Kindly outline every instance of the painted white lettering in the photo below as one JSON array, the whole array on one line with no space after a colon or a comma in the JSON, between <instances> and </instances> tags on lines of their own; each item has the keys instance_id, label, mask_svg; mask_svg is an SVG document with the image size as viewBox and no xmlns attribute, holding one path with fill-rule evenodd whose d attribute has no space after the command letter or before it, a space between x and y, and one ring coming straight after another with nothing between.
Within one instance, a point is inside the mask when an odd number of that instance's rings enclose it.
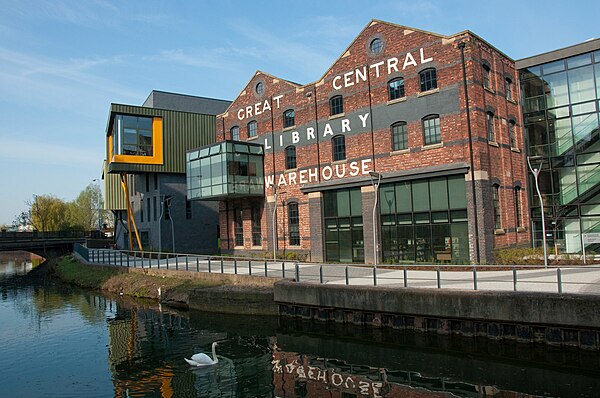
<instances>
[{"instance_id":1,"label":"painted white lettering","mask_svg":"<svg viewBox=\"0 0 600 398\"><path fill-rule=\"evenodd\" d=\"M333 172L332 168L330 166L326 166L322 169L322 173L321 173L324 180L329 180L332 178Z\"/></svg>"},{"instance_id":2,"label":"painted white lettering","mask_svg":"<svg viewBox=\"0 0 600 398\"><path fill-rule=\"evenodd\" d=\"M239 120L243 120L244 117L243 112L244 114L244 109L239 109L237 113L237 116Z\"/></svg>"},{"instance_id":3,"label":"painted white lettering","mask_svg":"<svg viewBox=\"0 0 600 398\"><path fill-rule=\"evenodd\" d=\"M390 74L392 73L392 69L396 72L398 72L397 63L398 65L398 59L395 57L387 59L387 66L388 74Z\"/></svg>"},{"instance_id":4,"label":"painted white lettering","mask_svg":"<svg viewBox=\"0 0 600 398\"><path fill-rule=\"evenodd\" d=\"M314 139L315 139L315 129L311 127L308 127L306 131L307 136L307 140Z\"/></svg>"},{"instance_id":5,"label":"painted white lettering","mask_svg":"<svg viewBox=\"0 0 600 398\"><path fill-rule=\"evenodd\" d=\"M344 74L344 86L347 87L354 85L354 83L355 82L351 81L351 77L353 73L354 72L348 72Z\"/></svg>"},{"instance_id":6,"label":"painted white lettering","mask_svg":"<svg viewBox=\"0 0 600 398\"><path fill-rule=\"evenodd\" d=\"M350 124L350 120L348 119L344 119L341 121L342 131L342 132L346 132L346 131L350 132L351 131Z\"/></svg>"},{"instance_id":7,"label":"painted white lettering","mask_svg":"<svg viewBox=\"0 0 600 398\"><path fill-rule=\"evenodd\" d=\"M262 111L264 112L268 110L269 110L270 112L271 108L270 104L268 100L265 100L264 104L263 105L263 109Z\"/></svg>"},{"instance_id":8,"label":"painted white lettering","mask_svg":"<svg viewBox=\"0 0 600 398\"><path fill-rule=\"evenodd\" d=\"M297 175L296 172L290 172L289 175L289 185L293 185L292 184L296 185L296 179Z\"/></svg>"},{"instance_id":9,"label":"painted white lettering","mask_svg":"<svg viewBox=\"0 0 600 398\"><path fill-rule=\"evenodd\" d=\"M274 183L275 176L273 175L269 175L265 176L265 188L267 188L273 185Z\"/></svg>"},{"instance_id":10,"label":"painted white lettering","mask_svg":"<svg viewBox=\"0 0 600 398\"><path fill-rule=\"evenodd\" d=\"M433 57L428 57L430 58L425 59L424 52L423 48L420 48L421 64L427 63L432 61L433 59Z\"/></svg>"},{"instance_id":11,"label":"painted white lettering","mask_svg":"<svg viewBox=\"0 0 600 398\"><path fill-rule=\"evenodd\" d=\"M367 67L365 66L363 66L362 71L358 67L355 71L356 75L355 77L357 84L360 80L365 81L367 80Z\"/></svg>"},{"instance_id":12,"label":"painted white lettering","mask_svg":"<svg viewBox=\"0 0 600 398\"><path fill-rule=\"evenodd\" d=\"M403 66L403 71L409 65L417 66L417 64L410 52L409 51L406 55L405 60Z\"/></svg>"},{"instance_id":13,"label":"painted white lettering","mask_svg":"<svg viewBox=\"0 0 600 398\"><path fill-rule=\"evenodd\" d=\"M262 112L260 108L261 103L256 103L254 107L254 114L257 116L261 114Z\"/></svg>"},{"instance_id":14,"label":"painted white lettering","mask_svg":"<svg viewBox=\"0 0 600 398\"><path fill-rule=\"evenodd\" d=\"M372 159L368 158L366 159L362 159L361 164L361 171L363 175L368 174L370 168L368 164L372 162Z\"/></svg>"},{"instance_id":15,"label":"painted white lettering","mask_svg":"<svg viewBox=\"0 0 600 398\"><path fill-rule=\"evenodd\" d=\"M375 68L376 75L377 79L380 75L379 67L383 65L384 63L384 61L381 61L370 66L371 69Z\"/></svg>"},{"instance_id":16,"label":"painted white lettering","mask_svg":"<svg viewBox=\"0 0 600 398\"><path fill-rule=\"evenodd\" d=\"M307 170L300 170L299 174L300 180L299 178L300 184L306 184L307 182L306 178L307 172Z\"/></svg>"},{"instance_id":17,"label":"painted white lettering","mask_svg":"<svg viewBox=\"0 0 600 398\"><path fill-rule=\"evenodd\" d=\"M280 135L279 138L279 146L282 147L283 147L283 135Z\"/></svg>"},{"instance_id":18,"label":"painted white lettering","mask_svg":"<svg viewBox=\"0 0 600 398\"><path fill-rule=\"evenodd\" d=\"M359 175L360 170L358 166L358 162L354 161L352 162L349 164L350 171L349 175L354 177Z\"/></svg>"},{"instance_id":19,"label":"painted white lettering","mask_svg":"<svg viewBox=\"0 0 600 398\"><path fill-rule=\"evenodd\" d=\"M291 133L292 137L292 143L296 144L297 143L298 143L300 139L299 137L299 133L298 131L294 131Z\"/></svg>"},{"instance_id":20,"label":"painted white lettering","mask_svg":"<svg viewBox=\"0 0 600 398\"><path fill-rule=\"evenodd\" d=\"M337 90L341 89L343 87L340 85L336 85L336 82L341 79L342 79L342 77L338 75L339 76L335 76L332 83L334 89Z\"/></svg>"},{"instance_id":21,"label":"painted white lettering","mask_svg":"<svg viewBox=\"0 0 600 398\"><path fill-rule=\"evenodd\" d=\"M266 150L271 149L273 148L269 145L268 138L265 138L264 143L264 149Z\"/></svg>"},{"instance_id":22,"label":"painted white lettering","mask_svg":"<svg viewBox=\"0 0 600 398\"><path fill-rule=\"evenodd\" d=\"M332 135L333 137L333 131L329 123L327 123L324 130L323 137L327 136L328 135Z\"/></svg>"},{"instance_id":23,"label":"painted white lettering","mask_svg":"<svg viewBox=\"0 0 600 398\"><path fill-rule=\"evenodd\" d=\"M285 185L283 186L287 186L287 182L286 182L284 174L280 174L279 180L278 182L278 186Z\"/></svg>"},{"instance_id":24,"label":"painted white lettering","mask_svg":"<svg viewBox=\"0 0 600 398\"><path fill-rule=\"evenodd\" d=\"M315 182L318 181L318 173L317 168L313 168L308 170L309 176L309 183L313 182L313 179Z\"/></svg>"},{"instance_id":25,"label":"painted white lettering","mask_svg":"<svg viewBox=\"0 0 600 398\"><path fill-rule=\"evenodd\" d=\"M345 163L343 164L337 164L335 165L336 175L338 178L342 178L345 176L346 172L346 165ZM339 168L341 167L342 169L341 174Z\"/></svg>"},{"instance_id":26,"label":"painted white lettering","mask_svg":"<svg viewBox=\"0 0 600 398\"><path fill-rule=\"evenodd\" d=\"M280 99L283 98L283 95L279 95L273 98L273 100L275 100L277 104L277 108L279 109L280 107Z\"/></svg>"},{"instance_id":27,"label":"painted white lettering","mask_svg":"<svg viewBox=\"0 0 600 398\"><path fill-rule=\"evenodd\" d=\"M359 115L359 117L362 122L362 127L364 128L368 127L366 126L366 122L369 116L369 113L365 113L367 114Z\"/></svg>"},{"instance_id":28,"label":"painted white lettering","mask_svg":"<svg viewBox=\"0 0 600 398\"><path fill-rule=\"evenodd\" d=\"M246 118L252 117L252 113L253 107L251 106L247 106L246 109Z\"/></svg>"}]
</instances>

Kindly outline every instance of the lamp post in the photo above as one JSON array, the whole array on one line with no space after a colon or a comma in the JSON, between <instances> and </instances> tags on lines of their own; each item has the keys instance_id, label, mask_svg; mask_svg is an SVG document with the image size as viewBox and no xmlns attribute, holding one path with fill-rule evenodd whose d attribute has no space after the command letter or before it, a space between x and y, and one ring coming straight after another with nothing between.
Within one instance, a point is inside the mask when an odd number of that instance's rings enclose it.
<instances>
[{"instance_id":1,"label":"lamp post","mask_svg":"<svg viewBox=\"0 0 600 398\"><path fill-rule=\"evenodd\" d=\"M98 230L101 231L101 222L100 195L101 194L100 183L99 179L93 179L92 183L93 182L97 183L98 187L97 204L97 208L98 226Z\"/></svg>"},{"instance_id":2,"label":"lamp post","mask_svg":"<svg viewBox=\"0 0 600 398\"><path fill-rule=\"evenodd\" d=\"M381 174L373 171L368 174L370 174L371 182L375 192L375 199L373 209L373 214L372 218L373 226L373 237L374 267L376 273L378 259L378 252L377 235L376 212L378 200L378 191L381 179Z\"/></svg>"},{"instance_id":3,"label":"lamp post","mask_svg":"<svg viewBox=\"0 0 600 398\"><path fill-rule=\"evenodd\" d=\"M543 158L540 156L535 156L531 157L527 156L527 162L529 167L531 171L534 176L536 189L540 203L541 211L542 232L543 236L543 245L544 265L547 269L547 255L546 238L545 219L543 199L539 187L538 178L540 173L543 162ZM531 163L532 159L534 161L539 160L540 162L539 167L534 168Z\"/></svg>"}]
</instances>

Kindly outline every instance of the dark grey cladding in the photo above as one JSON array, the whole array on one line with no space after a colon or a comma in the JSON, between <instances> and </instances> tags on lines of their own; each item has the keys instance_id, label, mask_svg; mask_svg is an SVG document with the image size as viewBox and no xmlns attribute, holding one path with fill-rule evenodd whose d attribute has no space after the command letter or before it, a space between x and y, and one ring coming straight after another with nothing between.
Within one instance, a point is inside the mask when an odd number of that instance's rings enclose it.
<instances>
[{"instance_id":1,"label":"dark grey cladding","mask_svg":"<svg viewBox=\"0 0 600 398\"><path fill-rule=\"evenodd\" d=\"M230 105L231 101L173 93L159 91L153 90L142 106L152 108L172 110L210 115L217 115L224 112Z\"/></svg>"}]
</instances>

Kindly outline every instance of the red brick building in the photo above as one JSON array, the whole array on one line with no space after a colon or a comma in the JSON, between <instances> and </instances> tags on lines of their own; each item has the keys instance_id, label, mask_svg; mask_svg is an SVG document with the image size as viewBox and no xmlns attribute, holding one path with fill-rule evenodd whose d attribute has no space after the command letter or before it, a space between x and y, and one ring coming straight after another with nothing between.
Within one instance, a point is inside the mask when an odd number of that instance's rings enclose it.
<instances>
[{"instance_id":1,"label":"red brick building","mask_svg":"<svg viewBox=\"0 0 600 398\"><path fill-rule=\"evenodd\" d=\"M220 199L221 249L238 254L273 250L273 225L276 230L277 252L303 252L311 261L372 263L374 259L373 217L375 219L378 262L451 262L464 263L490 261L492 249L504 246L530 243L526 180L517 77L514 61L476 35L468 31L446 36L373 19L317 82L302 85L257 71L225 113L217 116L217 141L231 140L262 145L264 172L253 167L226 165L229 181L242 170L253 181L264 181L264 191L250 195L208 194L205 198ZM380 180L376 210L374 181Z\"/></svg>"}]
</instances>

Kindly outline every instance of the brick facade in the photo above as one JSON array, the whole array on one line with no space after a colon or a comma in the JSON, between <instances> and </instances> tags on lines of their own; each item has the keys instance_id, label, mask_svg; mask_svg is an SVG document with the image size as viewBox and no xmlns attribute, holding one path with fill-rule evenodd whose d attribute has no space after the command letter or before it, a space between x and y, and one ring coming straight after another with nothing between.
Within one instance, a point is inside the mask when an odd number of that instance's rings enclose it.
<instances>
[{"instance_id":1,"label":"brick facade","mask_svg":"<svg viewBox=\"0 0 600 398\"><path fill-rule=\"evenodd\" d=\"M320 191L348 186L359 187L371 186L368 171L382 173L382 185L401 175L406 179L440 175L440 170L451 170L464 176L466 180L471 261L476 261L475 214L481 262L489 261L492 248L528 243L530 239L523 138L521 126L517 72L513 61L473 33L466 31L449 37L380 21L372 20L320 79L310 84L301 85L257 71L225 113L217 116L217 141L231 139L231 129L238 126L241 139L264 144L265 199L221 201L220 212L222 249L229 252L272 251L272 213L274 201L272 183L278 185L277 218L278 251L293 251L305 253L314 261L325 260L323 237L322 198ZM291 201L299 204L300 246L289 246L287 206ZM423 118L439 114L441 142L431 145L424 145ZM397 121L407 122L408 144L406 149L393 151L390 126ZM251 207L254 202L263 208L261 226L263 239L260 248L252 245ZM371 212L363 210L365 263L373 262ZM235 246L233 208L243 208L244 246ZM435 67L438 88L421 92L419 72ZM332 137L341 134L345 137L346 159L341 162L332 159ZM405 97L388 101L388 81L399 77L404 79ZM468 96L473 165L472 169L461 51L458 45L465 43L464 50ZM296 147L297 168L286 171L285 149L289 144ZM499 187L500 228L494 228L493 184ZM330 98L339 95L344 99L342 115L330 116ZM520 228L515 221L515 187L520 187ZM284 129L284 111L294 110L295 125ZM488 139L487 113L493 114L494 136ZM381 53L374 54L369 47L375 38L382 41ZM363 207L372 202L373 191L363 190ZM257 123L257 137L248 137L249 122ZM488 87L484 87L484 67L490 70ZM514 140L509 138L509 125L513 122ZM511 93L507 99L506 81L511 81ZM475 176L475 198L471 187Z\"/></svg>"}]
</instances>

